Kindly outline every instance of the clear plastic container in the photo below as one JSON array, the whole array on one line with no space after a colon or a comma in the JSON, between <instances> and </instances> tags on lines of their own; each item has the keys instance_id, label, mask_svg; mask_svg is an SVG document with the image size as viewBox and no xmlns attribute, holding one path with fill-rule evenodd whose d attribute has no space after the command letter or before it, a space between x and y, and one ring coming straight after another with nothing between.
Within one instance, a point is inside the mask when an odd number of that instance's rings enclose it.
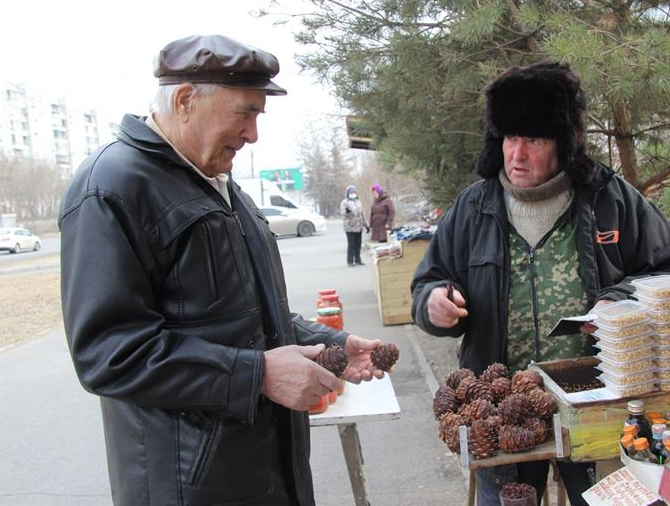
<instances>
[{"instance_id":1,"label":"clear plastic container","mask_svg":"<svg viewBox=\"0 0 670 506\"><path fill-rule=\"evenodd\" d=\"M634 374L620 374L612 372L603 372L599 377L601 380L606 381L610 384L616 384L620 386L627 386L639 383L656 380L655 373L655 368L641 371Z\"/></svg>"},{"instance_id":2,"label":"clear plastic container","mask_svg":"<svg viewBox=\"0 0 670 506\"><path fill-rule=\"evenodd\" d=\"M670 334L670 322L667 322L663 323L653 323L651 327L652 327L652 331L653 329L656 334Z\"/></svg>"},{"instance_id":3,"label":"clear plastic container","mask_svg":"<svg viewBox=\"0 0 670 506\"><path fill-rule=\"evenodd\" d=\"M655 380L641 382L628 385L620 385L605 379L601 379L607 389L613 392L620 397L631 397L655 391L656 386L655 385Z\"/></svg>"},{"instance_id":4,"label":"clear plastic container","mask_svg":"<svg viewBox=\"0 0 670 506\"><path fill-rule=\"evenodd\" d=\"M662 380L658 382L658 384L659 388L663 391L670 391L670 381L666 381Z\"/></svg>"},{"instance_id":5,"label":"clear plastic container","mask_svg":"<svg viewBox=\"0 0 670 506\"><path fill-rule=\"evenodd\" d=\"M604 372L610 372L616 374L633 374L652 369L655 367L652 355L645 358L629 361L620 361L612 360L599 354L596 356L601 360L601 364L595 367Z\"/></svg>"},{"instance_id":6,"label":"clear plastic container","mask_svg":"<svg viewBox=\"0 0 670 506\"><path fill-rule=\"evenodd\" d=\"M601 350L601 354L606 357L619 362L636 360L651 356L653 356L653 350L651 344L646 344L641 346L629 348L623 348L609 346L605 344L603 340L593 345L597 348Z\"/></svg>"},{"instance_id":7,"label":"clear plastic container","mask_svg":"<svg viewBox=\"0 0 670 506\"><path fill-rule=\"evenodd\" d=\"M659 379L663 381L670 381L670 368L661 368L657 369L656 374Z\"/></svg>"},{"instance_id":8,"label":"clear plastic container","mask_svg":"<svg viewBox=\"0 0 670 506\"><path fill-rule=\"evenodd\" d=\"M654 331L647 331L646 333L630 337L613 339L605 335L598 329L592 334L599 338L599 342L603 343L606 346L613 349L620 350L634 348L645 345L650 345L656 342Z\"/></svg>"},{"instance_id":9,"label":"clear plastic container","mask_svg":"<svg viewBox=\"0 0 670 506\"><path fill-rule=\"evenodd\" d=\"M632 280L631 283L635 288L636 294L640 294L646 297L657 298L670 298L670 275L660 275L658 276L653 276Z\"/></svg>"},{"instance_id":10,"label":"clear plastic container","mask_svg":"<svg viewBox=\"0 0 670 506\"><path fill-rule=\"evenodd\" d=\"M653 323L661 324L670 323L670 310L660 310L650 309L648 313Z\"/></svg>"},{"instance_id":11,"label":"clear plastic container","mask_svg":"<svg viewBox=\"0 0 670 506\"><path fill-rule=\"evenodd\" d=\"M643 335L649 332L653 328L647 319L644 323L636 323L632 325L622 326L610 326L605 322L596 320L595 324L598 326L598 336L608 338L614 340L628 339L633 337Z\"/></svg>"},{"instance_id":12,"label":"clear plastic container","mask_svg":"<svg viewBox=\"0 0 670 506\"><path fill-rule=\"evenodd\" d=\"M635 293L635 297L637 298L640 303L649 308L658 311L670 311L670 298L654 298L646 297L639 293Z\"/></svg>"},{"instance_id":13,"label":"clear plastic container","mask_svg":"<svg viewBox=\"0 0 670 506\"><path fill-rule=\"evenodd\" d=\"M665 346L663 345L658 345L653 347L653 351L656 357L660 358L664 358L670 361L670 345Z\"/></svg>"},{"instance_id":14,"label":"clear plastic container","mask_svg":"<svg viewBox=\"0 0 670 506\"><path fill-rule=\"evenodd\" d=\"M647 308L640 303L632 300L623 300L614 303L603 305L593 310L592 313L596 315L596 320L595 324L598 325L598 319L606 325L613 326L625 326L643 322L647 319Z\"/></svg>"}]
</instances>

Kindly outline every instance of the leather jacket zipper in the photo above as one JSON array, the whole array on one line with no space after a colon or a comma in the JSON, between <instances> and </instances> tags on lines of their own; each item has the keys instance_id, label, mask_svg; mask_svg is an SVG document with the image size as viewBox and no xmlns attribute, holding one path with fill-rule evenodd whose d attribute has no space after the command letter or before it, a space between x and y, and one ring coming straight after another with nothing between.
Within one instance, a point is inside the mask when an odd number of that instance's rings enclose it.
<instances>
[{"instance_id":1,"label":"leather jacket zipper","mask_svg":"<svg viewBox=\"0 0 670 506\"><path fill-rule=\"evenodd\" d=\"M233 217L234 217L237 223L243 237L245 237L245 233L240 219L238 214L236 210L232 210Z\"/></svg>"}]
</instances>

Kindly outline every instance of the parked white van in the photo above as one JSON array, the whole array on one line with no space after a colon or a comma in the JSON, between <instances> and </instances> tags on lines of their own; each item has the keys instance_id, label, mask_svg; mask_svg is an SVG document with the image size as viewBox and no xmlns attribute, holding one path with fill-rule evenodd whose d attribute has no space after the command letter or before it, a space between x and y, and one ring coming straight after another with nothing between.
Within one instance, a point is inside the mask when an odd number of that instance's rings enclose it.
<instances>
[{"instance_id":1,"label":"parked white van","mask_svg":"<svg viewBox=\"0 0 670 506\"><path fill-rule=\"evenodd\" d=\"M280 207L291 209L298 209L301 207L291 199L288 195L283 192L273 183L265 179L259 178L247 178L243 179L233 179L242 189L246 193L252 198L257 207L271 206Z\"/></svg>"}]
</instances>

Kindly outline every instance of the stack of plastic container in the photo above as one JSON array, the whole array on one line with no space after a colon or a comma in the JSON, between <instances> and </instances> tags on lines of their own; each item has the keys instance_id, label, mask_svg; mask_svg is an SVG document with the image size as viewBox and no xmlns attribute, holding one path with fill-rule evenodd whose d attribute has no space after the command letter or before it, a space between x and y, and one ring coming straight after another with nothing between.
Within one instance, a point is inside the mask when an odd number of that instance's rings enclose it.
<instances>
[{"instance_id":1,"label":"stack of plastic container","mask_svg":"<svg viewBox=\"0 0 670 506\"><path fill-rule=\"evenodd\" d=\"M602 362L596 367L603 372L599 378L609 390L616 392L621 397L633 396L653 391L657 380L654 348L654 332L646 307L634 300L625 300L601 306L593 312L597 317L594 322L599 329L593 333L598 339L596 346L601 351L596 355Z\"/></svg>"},{"instance_id":2,"label":"stack of plastic container","mask_svg":"<svg viewBox=\"0 0 670 506\"><path fill-rule=\"evenodd\" d=\"M648 308L655 336L654 350L657 369L658 384L663 391L670 391L670 274L643 278L631 281L635 288L634 296Z\"/></svg>"}]
</instances>

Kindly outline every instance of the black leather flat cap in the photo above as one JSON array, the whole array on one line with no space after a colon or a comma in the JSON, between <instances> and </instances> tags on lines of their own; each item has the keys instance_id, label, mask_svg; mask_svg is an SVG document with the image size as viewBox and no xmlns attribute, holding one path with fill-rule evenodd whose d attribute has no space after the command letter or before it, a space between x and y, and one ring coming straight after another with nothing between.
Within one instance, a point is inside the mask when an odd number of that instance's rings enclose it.
<instances>
[{"instance_id":1,"label":"black leather flat cap","mask_svg":"<svg viewBox=\"0 0 670 506\"><path fill-rule=\"evenodd\" d=\"M162 49L155 61L154 75L159 79L159 85L169 85L187 82L194 83L214 83L229 87L266 91L267 95L286 95L287 91L270 80L279 73L279 63L275 56L267 52L245 45L222 35L209 35L205 36L191 36L171 42Z\"/></svg>"}]
</instances>

